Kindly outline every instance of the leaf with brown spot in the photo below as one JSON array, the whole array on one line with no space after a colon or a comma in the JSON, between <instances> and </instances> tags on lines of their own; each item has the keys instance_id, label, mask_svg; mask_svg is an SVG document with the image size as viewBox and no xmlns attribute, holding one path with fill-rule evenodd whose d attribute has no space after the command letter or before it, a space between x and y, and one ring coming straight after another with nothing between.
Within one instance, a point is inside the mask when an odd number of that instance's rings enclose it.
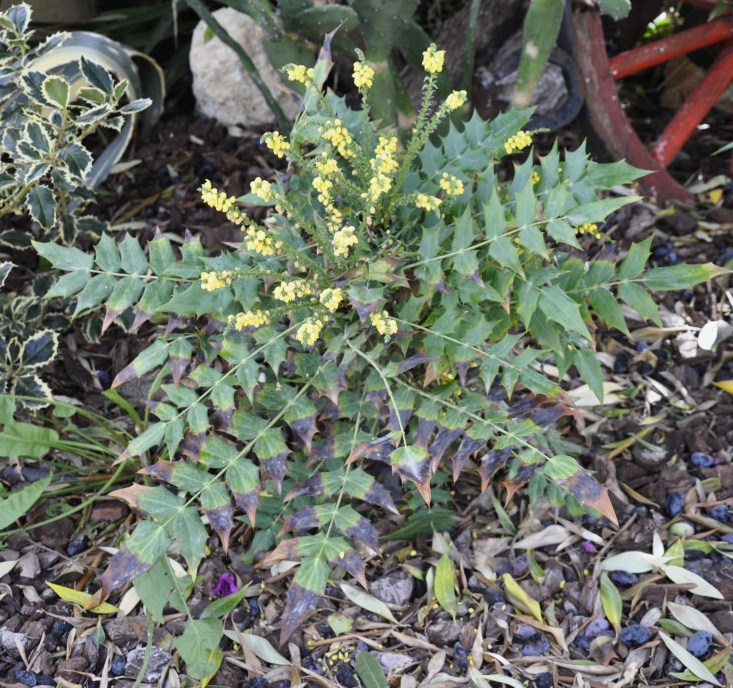
<instances>
[{"instance_id":1,"label":"leaf with brown spot","mask_svg":"<svg viewBox=\"0 0 733 688\"><path fill-rule=\"evenodd\" d=\"M314 506L306 506L294 513L287 516L284 520L283 525L278 534L280 536L289 531L296 532L324 526L323 522Z\"/></svg>"},{"instance_id":2,"label":"leaf with brown spot","mask_svg":"<svg viewBox=\"0 0 733 688\"><path fill-rule=\"evenodd\" d=\"M283 497L283 502L287 503L298 497L309 496L309 497L322 495L324 492L322 473L317 473L306 480L300 482Z\"/></svg>"},{"instance_id":3,"label":"leaf with brown spot","mask_svg":"<svg viewBox=\"0 0 733 688\"><path fill-rule=\"evenodd\" d=\"M268 566L276 561L289 560L296 560L299 555L299 551L298 539L293 538L283 540L271 551L263 558L259 565L262 566Z\"/></svg>"},{"instance_id":4,"label":"leaf with brown spot","mask_svg":"<svg viewBox=\"0 0 733 688\"><path fill-rule=\"evenodd\" d=\"M368 590L368 584L365 576L366 564L360 555L353 549L349 549L340 557L333 562L337 566L339 566L356 579L359 584L366 590Z\"/></svg>"},{"instance_id":5,"label":"leaf with brown spot","mask_svg":"<svg viewBox=\"0 0 733 688\"><path fill-rule=\"evenodd\" d=\"M160 460L154 464L144 467L138 470L138 474L148 476L154 477L165 482L172 483L172 476L177 464L173 462L162 460Z\"/></svg>"},{"instance_id":6,"label":"leaf with brown spot","mask_svg":"<svg viewBox=\"0 0 733 688\"><path fill-rule=\"evenodd\" d=\"M414 445L407 445L395 449L390 456L390 462L394 471L398 474L403 483L407 480L413 482L428 506L431 499L430 481L432 476L431 471L431 465L428 452L422 447Z\"/></svg>"},{"instance_id":7,"label":"leaf with brown spot","mask_svg":"<svg viewBox=\"0 0 733 688\"><path fill-rule=\"evenodd\" d=\"M401 375L410 370L416 367L435 360L435 358L423 353L419 353L411 356L397 364L390 363L387 367L387 374Z\"/></svg>"},{"instance_id":8,"label":"leaf with brown spot","mask_svg":"<svg viewBox=\"0 0 733 688\"><path fill-rule=\"evenodd\" d=\"M607 518L617 527L619 526L617 517L609 496L608 489L597 481L586 469L579 467L578 473L568 478L557 481L570 491L581 503L594 509Z\"/></svg>"},{"instance_id":9,"label":"leaf with brown spot","mask_svg":"<svg viewBox=\"0 0 733 688\"><path fill-rule=\"evenodd\" d=\"M203 509L204 513L207 517L210 525L220 538L224 552L227 554L228 550L230 533L234 526L233 517L234 509L230 504L213 509Z\"/></svg>"},{"instance_id":10,"label":"leaf with brown spot","mask_svg":"<svg viewBox=\"0 0 733 688\"><path fill-rule=\"evenodd\" d=\"M110 327L123 311L121 310L113 310L106 308L104 317L102 323L100 333L104 334L109 327Z\"/></svg>"},{"instance_id":11,"label":"leaf with brown spot","mask_svg":"<svg viewBox=\"0 0 733 688\"><path fill-rule=\"evenodd\" d=\"M433 441L429 446L428 451L431 457L431 465L435 471L446 451L450 446L463 432L462 428L452 429L441 425Z\"/></svg>"},{"instance_id":12,"label":"leaf with brown spot","mask_svg":"<svg viewBox=\"0 0 733 688\"><path fill-rule=\"evenodd\" d=\"M368 288L363 284L356 284L352 283L349 287L347 294L347 298L356 312L359 319L362 323L369 321L370 314L379 310L383 299L383 289Z\"/></svg>"},{"instance_id":13,"label":"leaf with brown spot","mask_svg":"<svg viewBox=\"0 0 733 688\"><path fill-rule=\"evenodd\" d=\"M414 440L414 444L427 448L429 442L433 432L437 424L437 420L430 420L420 417L418 419L418 429Z\"/></svg>"},{"instance_id":14,"label":"leaf with brown spot","mask_svg":"<svg viewBox=\"0 0 733 688\"><path fill-rule=\"evenodd\" d=\"M357 541L361 543L371 550L376 553L380 553L379 538L379 532L366 518L359 516L358 522L343 531Z\"/></svg>"},{"instance_id":15,"label":"leaf with brown spot","mask_svg":"<svg viewBox=\"0 0 733 688\"><path fill-rule=\"evenodd\" d=\"M457 451L452 457L453 477L453 481L456 482L466 462L471 455L477 452L485 447L487 440L483 438L473 438L466 434L463 438Z\"/></svg>"},{"instance_id":16,"label":"leaf with brown spot","mask_svg":"<svg viewBox=\"0 0 733 688\"><path fill-rule=\"evenodd\" d=\"M201 451L206 439L206 432L202 432L197 434L189 433L185 436L178 450L185 456L197 463L201 460Z\"/></svg>"},{"instance_id":17,"label":"leaf with brown spot","mask_svg":"<svg viewBox=\"0 0 733 688\"><path fill-rule=\"evenodd\" d=\"M347 465L352 463L360 459L367 457L373 460L378 460L387 463L391 463L389 457L392 453L394 449L394 444L392 440L389 436L384 436L369 441L360 443L350 454L346 461Z\"/></svg>"},{"instance_id":18,"label":"leaf with brown spot","mask_svg":"<svg viewBox=\"0 0 733 688\"><path fill-rule=\"evenodd\" d=\"M310 452L312 445L312 440L317 431L316 420L315 414L304 418L288 421L291 428L295 434L301 441L306 451Z\"/></svg>"},{"instance_id":19,"label":"leaf with brown spot","mask_svg":"<svg viewBox=\"0 0 733 688\"><path fill-rule=\"evenodd\" d=\"M397 412L393 406L390 406L389 411L389 420L385 430L392 432L398 431L402 428L406 428L412 415L412 409L399 409L399 422L398 419Z\"/></svg>"},{"instance_id":20,"label":"leaf with brown spot","mask_svg":"<svg viewBox=\"0 0 733 688\"><path fill-rule=\"evenodd\" d=\"M139 503L142 496L154 488L149 486L145 486L140 484L133 484L127 487L119 489L109 493L108 497L119 499L123 501L130 507L134 509L139 509Z\"/></svg>"},{"instance_id":21,"label":"leaf with brown spot","mask_svg":"<svg viewBox=\"0 0 733 688\"><path fill-rule=\"evenodd\" d=\"M287 474L287 457L290 452L283 439L281 431L276 428L271 428L261 433L255 444L253 450L259 459L263 468L274 482L279 495L282 490L282 482Z\"/></svg>"},{"instance_id":22,"label":"leaf with brown spot","mask_svg":"<svg viewBox=\"0 0 733 688\"><path fill-rule=\"evenodd\" d=\"M304 559L295 576L288 591L286 607L283 613L280 637L280 646L284 644L292 634L316 608L318 600L325 590L330 568L328 563L323 556L312 556Z\"/></svg>"},{"instance_id":23,"label":"leaf with brown spot","mask_svg":"<svg viewBox=\"0 0 733 688\"><path fill-rule=\"evenodd\" d=\"M129 364L118 373L111 384L111 388L115 388L130 381L138 378L164 363L168 356L169 345L164 339L158 338L149 346L145 349Z\"/></svg>"},{"instance_id":24,"label":"leaf with brown spot","mask_svg":"<svg viewBox=\"0 0 733 688\"><path fill-rule=\"evenodd\" d=\"M482 482L481 488L482 492L486 489L494 474L505 466L513 451L512 447L500 449L492 449L481 459L478 471Z\"/></svg>"},{"instance_id":25,"label":"leaf with brown spot","mask_svg":"<svg viewBox=\"0 0 733 688\"><path fill-rule=\"evenodd\" d=\"M389 492L383 485L375 480L374 482L367 492L360 497L363 501L386 509L395 514L399 514L399 513Z\"/></svg>"},{"instance_id":26,"label":"leaf with brown spot","mask_svg":"<svg viewBox=\"0 0 733 688\"><path fill-rule=\"evenodd\" d=\"M536 464L521 464L517 472L513 479L509 479L501 483L507 491L507 494L505 500L505 506L509 505L513 497L517 490L529 481L539 466Z\"/></svg>"}]
</instances>

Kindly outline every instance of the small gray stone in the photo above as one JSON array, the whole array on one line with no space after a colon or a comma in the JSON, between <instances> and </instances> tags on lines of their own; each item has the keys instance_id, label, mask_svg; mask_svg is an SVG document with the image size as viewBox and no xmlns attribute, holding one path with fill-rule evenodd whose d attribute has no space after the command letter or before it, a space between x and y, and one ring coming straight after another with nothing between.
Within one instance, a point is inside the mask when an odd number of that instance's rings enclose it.
<instances>
[{"instance_id":1,"label":"small gray stone","mask_svg":"<svg viewBox=\"0 0 733 688\"><path fill-rule=\"evenodd\" d=\"M402 571L396 571L376 580L371 583L371 593L385 603L400 606L408 604L412 597L414 590L414 579L409 573Z\"/></svg>"},{"instance_id":2,"label":"small gray stone","mask_svg":"<svg viewBox=\"0 0 733 688\"><path fill-rule=\"evenodd\" d=\"M172 658L169 653L157 647L152 647L147 667L142 679L143 682L152 683L156 683L160 678L163 672L170 662ZM145 648L138 648L129 653L125 670L125 675L129 677L136 677L142 665L145 653Z\"/></svg>"},{"instance_id":3,"label":"small gray stone","mask_svg":"<svg viewBox=\"0 0 733 688\"><path fill-rule=\"evenodd\" d=\"M414 660L407 654L392 652L371 652L376 657L385 673L390 674L400 671L410 665Z\"/></svg>"},{"instance_id":4,"label":"small gray stone","mask_svg":"<svg viewBox=\"0 0 733 688\"><path fill-rule=\"evenodd\" d=\"M426 630L427 635L430 642L439 647L452 646L458 639L464 624L463 622L446 618L439 618L429 625Z\"/></svg>"}]
</instances>

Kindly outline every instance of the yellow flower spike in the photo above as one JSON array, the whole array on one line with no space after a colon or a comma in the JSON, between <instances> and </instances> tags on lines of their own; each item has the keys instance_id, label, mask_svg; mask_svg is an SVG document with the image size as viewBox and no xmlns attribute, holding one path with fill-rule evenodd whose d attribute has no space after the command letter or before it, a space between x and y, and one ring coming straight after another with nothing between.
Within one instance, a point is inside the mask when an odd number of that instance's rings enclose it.
<instances>
[{"instance_id":1,"label":"yellow flower spike","mask_svg":"<svg viewBox=\"0 0 733 688\"><path fill-rule=\"evenodd\" d=\"M431 74L436 74L441 72L443 68L445 56L445 50L437 50L436 44L431 44L422 54L423 59L422 64L426 71Z\"/></svg>"},{"instance_id":2,"label":"yellow flower spike","mask_svg":"<svg viewBox=\"0 0 733 688\"><path fill-rule=\"evenodd\" d=\"M286 153L291 147L289 142L283 135L278 132L268 132L262 138L262 140L269 149L279 158L284 158Z\"/></svg>"},{"instance_id":3,"label":"yellow flower spike","mask_svg":"<svg viewBox=\"0 0 733 688\"><path fill-rule=\"evenodd\" d=\"M342 124L341 120L335 118L334 125L322 133L322 138L332 144L343 158L350 158L354 156L354 152L349 148L353 143L353 138L349 132Z\"/></svg>"},{"instance_id":4,"label":"yellow flower spike","mask_svg":"<svg viewBox=\"0 0 733 688\"><path fill-rule=\"evenodd\" d=\"M273 242L273 239L264 230L251 227L245 229L245 243L248 249L266 256L275 255L275 249L279 247L281 242Z\"/></svg>"},{"instance_id":5,"label":"yellow flower spike","mask_svg":"<svg viewBox=\"0 0 733 688\"><path fill-rule=\"evenodd\" d=\"M467 93L465 89L460 91L453 91L446 99L445 103L449 110L453 111L463 106L467 98Z\"/></svg>"},{"instance_id":6,"label":"yellow flower spike","mask_svg":"<svg viewBox=\"0 0 733 688\"><path fill-rule=\"evenodd\" d=\"M227 197L227 194L212 187L210 180L206 180L200 189L201 197L204 203L218 211L226 213L230 212L236 202L236 198L232 196Z\"/></svg>"},{"instance_id":7,"label":"yellow flower spike","mask_svg":"<svg viewBox=\"0 0 733 688\"><path fill-rule=\"evenodd\" d=\"M416 207L423 209L427 211L433 211L438 209L442 202L439 198L420 193L417 196L415 203Z\"/></svg>"},{"instance_id":8,"label":"yellow flower spike","mask_svg":"<svg viewBox=\"0 0 733 688\"><path fill-rule=\"evenodd\" d=\"M439 182L440 187L447 195L454 196L458 196L464 193L464 185L462 181L456 177L450 174L444 172Z\"/></svg>"},{"instance_id":9,"label":"yellow flower spike","mask_svg":"<svg viewBox=\"0 0 733 688\"><path fill-rule=\"evenodd\" d=\"M287 77L289 81L301 83L306 83L309 77L312 79L312 69L308 70L304 65L288 64L284 69Z\"/></svg>"},{"instance_id":10,"label":"yellow flower spike","mask_svg":"<svg viewBox=\"0 0 733 688\"><path fill-rule=\"evenodd\" d=\"M258 177L250 183L250 188L251 192L256 195L265 202L269 202L272 197L272 187L271 183Z\"/></svg>"},{"instance_id":11,"label":"yellow flower spike","mask_svg":"<svg viewBox=\"0 0 733 688\"><path fill-rule=\"evenodd\" d=\"M322 156L323 160L315 160L315 167L321 175L325 177L337 174L339 171L338 165L335 159L329 157L325 152Z\"/></svg>"},{"instance_id":12,"label":"yellow flower spike","mask_svg":"<svg viewBox=\"0 0 733 688\"><path fill-rule=\"evenodd\" d=\"M248 327L253 327L257 328L270 323L269 311L248 311L246 312L241 312L235 315L230 315L228 319L228 324L238 331L242 331Z\"/></svg>"},{"instance_id":13,"label":"yellow flower spike","mask_svg":"<svg viewBox=\"0 0 733 688\"><path fill-rule=\"evenodd\" d=\"M348 257L349 251L350 248L358 243L358 239L355 234L355 228L352 226L348 226L335 232L332 241L335 256Z\"/></svg>"},{"instance_id":14,"label":"yellow flower spike","mask_svg":"<svg viewBox=\"0 0 733 688\"><path fill-rule=\"evenodd\" d=\"M333 186L333 182L320 176L314 178L312 182L312 186L318 193L318 200L325 205L330 205L330 192Z\"/></svg>"},{"instance_id":15,"label":"yellow flower spike","mask_svg":"<svg viewBox=\"0 0 733 688\"><path fill-rule=\"evenodd\" d=\"M360 89L372 88L374 76L375 75L374 70L366 64L362 62L354 62L353 77L354 83L357 88Z\"/></svg>"},{"instance_id":16,"label":"yellow flower spike","mask_svg":"<svg viewBox=\"0 0 733 688\"><path fill-rule=\"evenodd\" d=\"M339 288L326 288L321 294L319 298L321 304L324 305L329 312L335 313L344 298L344 291Z\"/></svg>"},{"instance_id":17,"label":"yellow flower spike","mask_svg":"<svg viewBox=\"0 0 733 688\"><path fill-rule=\"evenodd\" d=\"M273 292L273 297L288 304L289 303L312 293L310 286L304 280L297 280L289 282L283 282L276 286Z\"/></svg>"},{"instance_id":18,"label":"yellow flower spike","mask_svg":"<svg viewBox=\"0 0 733 688\"><path fill-rule=\"evenodd\" d=\"M512 136L505 142L504 147L507 154L511 154L516 151L521 151L532 144L532 138L528 132L522 130Z\"/></svg>"},{"instance_id":19,"label":"yellow flower spike","mask_svg":"<svg viewBox=\"0 0 733 688\"><path fill-rule=\"evenodd\" d=\"M206 291L211 292L221 289L231 284L233 276L232 271L227 271L213 272L202 272L200 276L201 288Z\"/></svg>"},{"instance_id":20,"label":"yellow flower spike","mask_svg":"<svg viewBox=\"0 0 733 688\"><path fill-rule=\"evenodd\" d=\"M381 195L389 191L392 185L392 180L384 174L379 174L376 176L371 178L369 182L369 190L368 197L372 202L376 202Z\"/></svg>"},{"instance_id":21,"label":"yellow flower spike","mask_svg":"<svg viewBox=\"0 0 733 688\"><path fill-rule=\"evenodd\" d=\"M325 320L317 318L308 318L299 328L296 334L296 338L303 346L312 346L316 343L325 324Z\"/></svg>"},{"instance_id":22,"label":"yellow flower spike","mask_svg":"<svg viewBox=\"0 0 733 688\"><path fill-rule=\"evenodd\" d=\"M384 336L387 342L391 336L397 333L398 329L396 321L390 317L388 311L384 310L380 313L374 312L370 314L370 319L372 324L380 335Z\"/></svg>"}]
</instances>

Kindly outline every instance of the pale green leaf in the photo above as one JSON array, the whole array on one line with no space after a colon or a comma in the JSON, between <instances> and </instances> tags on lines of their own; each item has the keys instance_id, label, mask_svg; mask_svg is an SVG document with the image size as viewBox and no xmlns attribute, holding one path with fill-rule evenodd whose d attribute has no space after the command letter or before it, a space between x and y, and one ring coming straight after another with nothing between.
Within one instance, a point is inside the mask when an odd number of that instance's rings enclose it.
<instances>
[{"instance_id":1,"label":"pale green leaf","mask_svg":"<svg viewBox=\"0 0 733 688\"><path fill-rule=\"evenodd\" d=\"M443 609L446 611L455 619L457 614L457 600L455 590L455 575L452 563L450 558L447 554L443 554L440 558L436 567L435 572L434 590L436 598Z\"/></svg>"},{"instance_id":2,"label":"pale green leaf","mask_svg":"<svg viewBox=\"0 0 733 688\"><path fill-rule=\"evenodd\" d=\"M356 587L352 586L347 583L341 582L340 585L342 591L349 600L360 607L385 618L392 623L397 623L397 621L385 603L372 595Z\"/></svg>"},{"instance_id":3,"label":"pale green leaf","mask_svg":"<svg viewBox=\"0 0 733 688\"><path fill-rule=\"evenodd\" d=\"M664 633L660 631L659 635L669 651L690 671L702 680L712 683L719 686L722 685L716 678L714 674L698 659L671 638Z\"/></svg>"},{"instance_id":4,"label":"pale green leaf","mask_svg":"<svg viewBox=\"0 0 733 688\"><path fill-rule=\"evenodd\" d=\"M53 478L53 474L50 474L45 477L19 490L10 493L8 497L0 499L0 531L6 528L27 513L38 500ZM0 443L2 439L0 436Z\"/></svg>"}]
</instances>

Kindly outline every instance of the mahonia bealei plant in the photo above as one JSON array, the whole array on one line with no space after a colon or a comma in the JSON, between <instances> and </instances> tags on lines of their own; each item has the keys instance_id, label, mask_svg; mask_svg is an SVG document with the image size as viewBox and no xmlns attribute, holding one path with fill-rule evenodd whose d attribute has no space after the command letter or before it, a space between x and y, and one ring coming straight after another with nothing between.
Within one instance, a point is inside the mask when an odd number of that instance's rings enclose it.
<instances>
[{"instance_id":1,"label":"mahonia bealei plant","mask_svg":"<svg viewBox=\"0 0 733 688\"><path fill-rule=\"evenodd\" d=\"M119 494L146 516L112 560L103 578L102 597L164 560L170 549L182 555L194 577L207 536L201 514L227 548L237 508L257 532L251 553L274 547L259 564L299 560L282 620L282 641L312 612L329 579L347 574L364 583L364 553L379 553L379 534L369 517L372 509L400 510L380 479L383 465L400 477L412 503L417 493L430 504L432 476L446 468L455 481L467 470L477 472L483 489L500 477L510 494L526 483L531 498L543 496L578 513L582 504L615 518L604 488L568 454L551 427L568 409L552 399L559 385L542 364L549 359L561 379L572 365L600 398L603 379L594 348L594 331L601 323L628 333L620 301L659 323L649 289L679 289L721 272L712 265L645 269L652 239L631 246L618 266L611 257L623 247L597 247L607 215L633 198L599 198L599 192L642 174L623 162L603 166L590 161L583 147L560 158L557 148L540 158L530 149L529 112L511 111L488 123L475 116L458 123L466 94L458 91L439 104L432 102L445 55L433 45L424 54L426 76L421 107L410 131L380 130L369 114L373 69L360 54L353 73L363 105L358 112L323 87L330 63L327 47L312 71L296 64L285 67L285 77L305 87L302 112L289 134L267 133L262 140L288 167L270 179L254 179L250 193L236 200L207 181L201 188L202 199L242 229L242 243L216 257L206 257L198 239L188 235L178 253L162 233L149 242L147 257L133 238L101 241L95 257L73 254L75 267L51 292L63 296L107 278L134 295L135 326L168 317L167 330L116 377L115 386L166 363L170 378L151 410L159 418L134 439L121 458L150 454L142 473L176 488L135 486ZM38 252L69 270L72 254L38 243ZM497 162L512 156L513 173L499 175ZM255 222L246 206L266 206L264 220Z\"/></svg>"}]
</instances>

